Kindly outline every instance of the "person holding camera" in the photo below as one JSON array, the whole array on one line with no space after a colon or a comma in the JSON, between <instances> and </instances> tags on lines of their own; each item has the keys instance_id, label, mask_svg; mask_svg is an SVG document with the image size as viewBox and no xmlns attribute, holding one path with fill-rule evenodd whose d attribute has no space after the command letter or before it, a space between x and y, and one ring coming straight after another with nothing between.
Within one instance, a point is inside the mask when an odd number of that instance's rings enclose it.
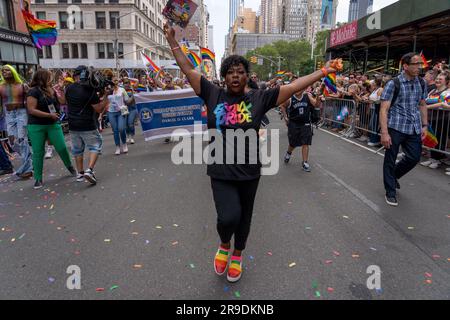
<instances>
[{"instance_id":1,"label":"person holding camera","mask_svg":"<svg viewBox=\"0 0 450 320\"><path fill-rule=\"evenodd\" d=\"M65 93L66 103L68 107L68 122L72 145L72 153L75 159L77 170L77 181L82 182L86 180L93 185L97 184L97 180L94 174L94 168L102 149L103 141L97 127L97 113L102 113L106 108L108 103L106 97L107 92L104 93L103 100L101 100L97 93L97 88L94 87L90 80L92 72L85 66L80 66L75 69L73 77L75 82L67 87ZM86 148L89 150L89 162L88 169L84 172L84 152Z\"/></svg>"},{"instance_id":2,"label":"person holding camera","mask_svg":"<svg viewBox=\"0 0 450 320\"><path fill-rule=\"evenodd\" d=\"M64 136L60 122L60 117L59 104L64 103L64 99L57 96L52 86L52 75L49 70L41 69L34 74L30 89L27 95L28 123L28 135L31 142L33 153L32 158L33 162L35 182L34 188L39 189L43 187L42 179L43 173L43 164L45 152L45 143L47 139L51 142L66 167L74 177L76 172L72 165L71 159L65 143Z\"/></svg>"}]
</instances>

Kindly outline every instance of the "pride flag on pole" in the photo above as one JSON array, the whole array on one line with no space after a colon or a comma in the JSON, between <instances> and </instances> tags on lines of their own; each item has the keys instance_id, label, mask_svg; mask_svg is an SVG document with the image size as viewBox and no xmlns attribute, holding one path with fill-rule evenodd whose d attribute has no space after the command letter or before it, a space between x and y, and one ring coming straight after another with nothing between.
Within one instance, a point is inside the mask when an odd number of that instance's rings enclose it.
<instances>
[{"instance_id":1,"label":"pride flag on pole","mask_svg":"<svg viewBox=\"0 0 450 320\"><path fill-rule=\"evenodd\" d=\"M200 57L193 52L191 51L189 51L188 55L187 55L189 59L194 66L194 67L198 67L201 63L201 61Z\"/></svg>"},{"instance_id":2,"label":"pride flag on pole","mask_svg":"<svg viewBox=\"0 0 450 320\"><path fill-rule=\"evenodd\" d=\"M200 50L201 54L203 60L210 60L214 62L215 60L215 53L207 48L202 48L201 46Z\"/></svg>"},{"instance_id":3,"label":"pride flag on pole","mask_svg":"<svg viewBox=\"0 0 450 320\"><path fill-rule=\"evenodd\" d=\"M54 45L57 39L56 21L48 20L42 20L38 19L31 13L30 8L29 0L22 0L21 4L21 8L22 14L31 37L34 44L38 49L42 49L42 46L49 46Z\"/></svg>"},{"instance_id":4,"label":"pride flag on pole","mask_svg":"<svg viewBox=\"0 0 450 320\"><path fill-rule=\"evenodd\" d=\"M153 72L157 73L161 70L160 69L147 55L142 52L141 53L142 60L144 64L144 65L150 68Z\"/></svg>"}]
</instances>

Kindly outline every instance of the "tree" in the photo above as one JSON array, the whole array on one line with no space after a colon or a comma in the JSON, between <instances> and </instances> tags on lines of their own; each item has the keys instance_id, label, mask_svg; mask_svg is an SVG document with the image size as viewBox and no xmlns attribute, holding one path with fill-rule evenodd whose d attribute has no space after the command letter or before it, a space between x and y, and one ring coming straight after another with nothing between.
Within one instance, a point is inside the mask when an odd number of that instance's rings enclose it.
<instances>
[{"instance_id":1,"label":"tree","mask_svg":"<svg viewBox=\"0 0 450 320\"><path fill-rule=\"evenodd\" d=\"M272 44L264 46L248 52L246 56L247 59L254 55L261 55L270 58L273 62L265 58L262 66L254 64L251 64L251 69L259 75L260 79L268 79L273 76L278 71L278 57L281 56L281 65L280 69L284 71L289 71L300 76L311 73L314 69L314 62L310 60L311 45L307 42L303 40L299 40L295 41L278 41Z\"/></svg>"}]
</instances>

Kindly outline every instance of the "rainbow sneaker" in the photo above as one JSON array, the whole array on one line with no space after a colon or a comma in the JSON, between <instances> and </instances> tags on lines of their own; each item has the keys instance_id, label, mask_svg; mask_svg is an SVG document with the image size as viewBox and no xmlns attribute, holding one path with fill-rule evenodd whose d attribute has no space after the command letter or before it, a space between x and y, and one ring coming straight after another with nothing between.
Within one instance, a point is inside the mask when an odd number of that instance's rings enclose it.
<instances>
[{"instance_id":1,"label":"rainbow sneaker","mask_svg":"<svg viewBox=\"0 0 450 320\"><path fill-rule=\"evenodd\" d=\"M228 264L228 260L230 249L227 249L220 246L215 256L214 263L214 267L216 274L220 276L224 274L226 270Z\"/></svg>"},{"instance_id":2,"label":"rainbow sneaker","mask_svg":"<svg viewBox=\"0 0 450 320\"><path fill-rule=\"evenodd\" d=\"M228 269L227 280L230 282L236 282L241 278L242 272L242 257L240 256L232 256L230 265Z\"/></svg>"}]
</instances>

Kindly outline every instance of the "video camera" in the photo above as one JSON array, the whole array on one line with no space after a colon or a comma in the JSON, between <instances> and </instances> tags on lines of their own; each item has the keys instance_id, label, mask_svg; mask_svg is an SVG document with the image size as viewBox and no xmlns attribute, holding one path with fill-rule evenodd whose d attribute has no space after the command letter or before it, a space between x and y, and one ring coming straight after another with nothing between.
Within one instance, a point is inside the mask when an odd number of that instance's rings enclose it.
<instances>
[{"instance_id":1,"label":"video camera","mask_svg":"<svg viewBox=\"0 0 450 320\"><path fill-rule=\"evenodd\" d=\"M80 84L94 88L97 92L104 93L106 89L111 89L114 85L113 80L112 82L112 77L108 77L101 73L100 71L96 70L92 67L80 69Z\"/></svg>"}]
</instances>

